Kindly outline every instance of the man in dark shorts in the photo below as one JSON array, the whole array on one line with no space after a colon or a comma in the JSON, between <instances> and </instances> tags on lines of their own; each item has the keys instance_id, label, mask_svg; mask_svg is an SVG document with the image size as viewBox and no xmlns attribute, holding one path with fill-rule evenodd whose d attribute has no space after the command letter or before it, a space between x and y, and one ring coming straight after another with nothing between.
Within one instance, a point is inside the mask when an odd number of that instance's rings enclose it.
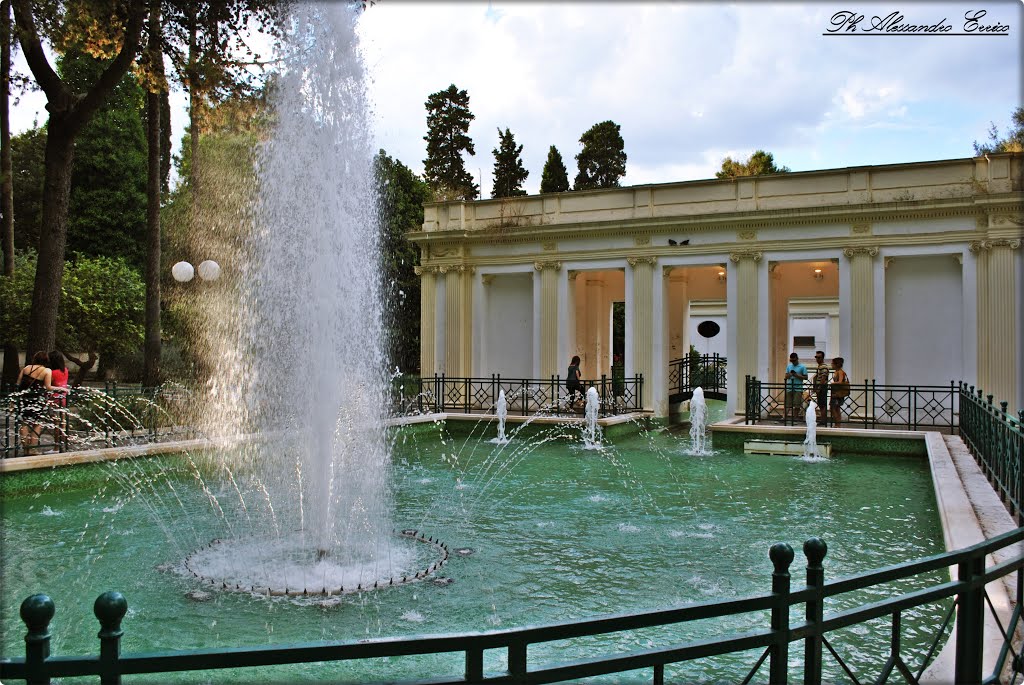
<instances>
[{"instance_id":1,"label":"man in dark shorts","mask_svg":"<svg viewBox=\"0 0 1024 685\"><path fill-rule=\"evenodd\" d=\"M822 424L827 416L828 409L827 404L828 387L830 371L829 367L825 362L825 353L819 349L815 354L816 371L813 380L813 390L815 394L815 401L817 405L818 423Z\"/></svg>"}]
</instances>

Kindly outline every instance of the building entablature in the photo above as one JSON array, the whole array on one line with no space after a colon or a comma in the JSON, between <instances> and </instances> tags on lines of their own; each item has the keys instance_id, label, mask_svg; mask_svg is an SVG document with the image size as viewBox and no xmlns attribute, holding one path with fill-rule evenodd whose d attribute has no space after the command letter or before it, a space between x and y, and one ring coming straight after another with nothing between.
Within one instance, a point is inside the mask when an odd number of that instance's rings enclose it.
<instances>
[{"instance_id":1,"label":"building entablature","mask_svg":"<svg viewBox=\"0 0 1024 685\"><path fill-rule=\"evenodd\" d=\"M423 262L462 262L472 253L475 260L494 250L479 251L482 246L496 246L504 261L569 248L587 253L589 243L608 257L608 250L623 250L623 255L693 253L721 251L721 244L746 241L766 243L776 240L790 243L801 236L791 230L814 231L814 240L886 234L886 223L931 222L928 240L941 242L984 239L979 230L1019 236L1024 208L1022 185L1024 154L1008 153L983 158L794 173L767 176L564 193L472 202L427 203L423 228L407 235L423 249Z\"/></svg>"}]
</instances>

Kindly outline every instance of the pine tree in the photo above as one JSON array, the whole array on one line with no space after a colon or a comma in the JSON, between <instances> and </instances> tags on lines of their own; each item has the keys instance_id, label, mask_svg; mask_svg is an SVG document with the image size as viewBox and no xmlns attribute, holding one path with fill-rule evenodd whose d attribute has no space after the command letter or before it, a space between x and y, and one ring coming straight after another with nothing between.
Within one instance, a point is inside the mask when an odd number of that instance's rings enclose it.
<instances>
[{"instance_id":1,"label":"pine tree","mask_svg":"<svg viewBox=\"0 0 1024 685\"><path fill-rule=\"evenodd\" d=\"M424 138L427 142L427 157L424 161L424 179L437 197L470 200L478 198L479 188L466 170L462 155L464 151L474 156L475 150L472 140L467 134L470 123L475 117L469 109L469 94L452 84L448 89L431 94L426 102L428 132Z\"/></svg>"},{"instance_id":2,"label":"pine tree","mask_svg":"<svg viewBox=\"0 0 1024 685\"><path fill-rule=\"evenodd\" d=\"M625 174L627 157L624 151L624 144L619 125L610 120L596 124L583 134L580 139L583 148L576 158L578 166L578 173L574 182L574 190L619 187L619 179Z\"/></svg>"},{"instance_id":3,"label":"pine tree","mask_svg":"<svg viewBox=\"0 0 1024 685\"><path fill-rule=\"evenodd\" d=\"M522 163L521 154L523 149L522 145L516 146L514 136L507 127L503 133L499 127L499 147L491 151L495 157L494 172L494 182L491 197L496 198L519 196L528 194L521 186L529 175Z\"/></svg>"},{"instance_id":4,"label":"pine tree","mask_svg":"<svg viewBox=\"0 0 1024 685\"><path fill-rule=\"evenodd\" d=\"M564 192L569 190L569 185L566 168L560 153L554 145L550 146L548 156L543 169L540 187L540 193Z\"/></svg>"}]
</instances>

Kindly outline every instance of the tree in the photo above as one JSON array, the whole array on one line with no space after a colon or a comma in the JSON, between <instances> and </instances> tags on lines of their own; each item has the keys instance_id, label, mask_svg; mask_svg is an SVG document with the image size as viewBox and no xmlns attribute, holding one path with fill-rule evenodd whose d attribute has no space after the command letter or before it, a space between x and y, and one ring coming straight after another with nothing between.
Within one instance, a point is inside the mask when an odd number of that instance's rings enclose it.
<instances>
[{"instance_id":1,"label":"tree","mask_svg":"<svg viewBox=\"0 0 1024 685\"><path fill-rule=\"evenodd\" d=\"M380 206L380 217L382 268L382 291L386 308L385 319L388 338L387 342L390 364L407 373L419 372L420 281L414 270L418 262L418 249L406 238L406 231L422 225L424 217L423 203L431 200L431 192L428 186L401 162L390 157L381 149L374 160Z\"/></svg>"},{"instance_id":2,"label":"tree","mask_svg":"<svg viewBox=\"0 0 1024 685\"><path fill-rule=\"evenodd\" d=\"M127 73L115 87L106 101L82 128L75 145L67 233L67 251L92 256L123 256L137 270L143 269L146 239L146 136L141 114L144 103L144 94L135 77ZM104 68L104 61L76 51L69 51L61 57L58 69L64 80L75 89L96 79Z\"/></svg>"},{"instance_id":3,"label":"tree","mask_svg":"<svg viewBox=\"0 0 1024 685\"><path fill-rule=\"evenodd\" d=\"M619 187L619 180L625 175L627 155L624 151L624 144L619 125L610 120L596 124L582 135L579 141L584 147L576 157L578 172L574 182L574 190Z\"/></svg>"},{"instance_id":4,"label":"tree","mask_svg":"<svg viewBox=\"0 0 1024 685\"><path fill-rule=\"evenodd\" d=\"M1018 106L1011 115L1013 126L1007 133L1005 138L1000 138L996 124L992 122L989 131L989 141L979 144L976 140L973 145L976 156L981 156L986 154L1004 152L1024 152L1024 107Z\"/></svg>"},{"instance_id":5,"label":"tree","mask_svg":"<svg viewBox=\"0 0 1024 685\"><path fill-rule=\"evenodd\" d=\"M567 170L560 153L554 145L550 145L549 151L547 159L543 168L540 189L540 193L564 192L569 190L569 184L567 176Z\"/></svg>"},{"instance_id":6,"label":"tree","mask_svg":"<svg viewBox=\"0 0 1024 685\"><path fill-rule=\"evenodd\" d=\"M15 21L23 54L36 82L47 98L48 122L42 224L28 335L28 349L51 349L55 341L58 309L61 295L65 255L74 143L82 128L103 104L131 66L140 45L146 6L145 0L128 0L118 3L96 3L83 0L46 3L35 3L30 0L13 0ZM77 48L111 58L97 80L75 89L60 77L50 64L44 40L53 48L68 49Z\"/></svg>"},{"instance_id":7,"label":"tree","mask_svg":"<svg viewBox=\"0 0 1024 685\"><path fill-rule=\"evenodd\" d=\"M514 136L508 128L503 132L498 128L499 147L491 151L495 157L494 172L494 182L491 197L496 198L522 196L528 194L521 186L529 175L522 163L521 154L523 149L522 145L516 146Z\"/></svg>"},{"instance_id":8,"label":"tree","mask_svg":"<svg viewBox=\"0 0 1024 685\"><path fill-rule=\"evenodd\" d=\"M160 366L162 341L160 298L161 225L160 218L162 180L163 124L164 95L168 91L164 77L162 44L160 28L160 3L154 2L150 9L147 50L145 55L147 71L151 76L146 95L146 125L147 161L146 197L145 318L143 365L143 387L154 387L161 382Z\"/></svg>"},{"instance_id":9,"label":"tree","mask_svg":"<svg viewBox=\"0 0 1024 685\"><path fill-rule=\"evenodd\" d=\"M75 381L76 386L96 362L100 354L113 357L136 350L143 341L143 325L145 286L141 277L124 259L107 257L80 257L66 266L62 295L60 341L61 349L87 353L86 361L70 357L80 368Z\"/></svg>"},{"instance_id":10,"label":"tree","mask_svg":"<svg viewBox=\"0 0 1024 685\"><path fill-rule=\"evenodd\" d=\"M0 329L4 335L4 343L19 348L24 347L36 262L35 251L14 251L14 268L10 275L0 275ZM13 383L14 379L3 379L9 383Z\"/></svg>"},{"instance_id":11,"label":"tree","mask_svg":"<svg viewBox=\"0 0 1024 685\"><path fill-rule=\"evenodd\" d=\"M465 168L462 152L474 155L475 151L472 139L467 135L470 123L475 117L469 109L469 97L467 91L458 89L453 83L449 88L429 95L426 103L428 132L424 138L427 142L427 157L424 161L424 179L435 194L467 200L477 199L480 189Z\"/></svg>"},{"instance_id":12,"label":"tree","mask_svg":"<svg viewBox=\"0 0 1024 685\"><path fill-rule=\"evenodd\" d=\"M13 185L10 125L11 46L12 41L10 0L0 0L0 222L0 248L3 252L3 276L13 276L15 267L14 246ZM1 341L3 345L4 361L0 384L12 382L16 379L17 369L17 347L6 341ZM9 334L0 336L6 338Z\"/></svg>"},{"instance_id":13,"label":"tree","mask_svg":"<svg viewBox=\"0 0 1024 685\"><path fill-rule=\"evenodd\" d=\"M744 163L727 156L723 159L721 170L715 174L716 178L721 179L748 176L756 176L789 172L790 168L783 166L776 166L772 153L757 149Z\"/></svg>"}]
</instances>

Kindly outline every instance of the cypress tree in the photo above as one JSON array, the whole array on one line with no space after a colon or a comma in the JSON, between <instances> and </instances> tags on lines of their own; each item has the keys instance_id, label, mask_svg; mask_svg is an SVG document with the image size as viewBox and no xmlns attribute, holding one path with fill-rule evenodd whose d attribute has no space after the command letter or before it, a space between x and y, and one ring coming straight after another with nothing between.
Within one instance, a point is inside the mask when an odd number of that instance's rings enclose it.
<instances>
[{"instance_id":1,"label":"cypress tree","mask_svg":"<svg viewBox=\"0 0 1024 685\"><path fill-rule=\"evenodd\" d=\"M566 168L561 154L555 146L551 144L547 159L543 168L540 189L540 193L564 192L569 190L569 185Z\"/></svg>"},{"instance_id":2,"label":"cypress tree","mask_svg":"<svg viewBox=\"0 0 1024 685\"><path fill-rule=\"evenodd\" d=\"M436 196L472 200L479 196L479 186L473 182L472 175L466 171L462 153L476 154L473 141L467 134L470 123L475 117L469 109L469 97L467 91L458 89L453 83L449 88L429 95L426 103L428 132L424 138L427 142L427 157L424 161L424 179Z\"/></svg>"},{"instance_id":3,"label":"cypress tree","mask_svg":"<svg viewBox=\"0 0 1024 685\"><path fill-rule=\"evenodd\" d=\"M580 139L583 148L576 158L578 165L578 173L574 182L574 190L619 187L619 179L626 173L626 155L619 125L610 120L596 124L583 134Z\"/></svg>"},{"instance_id":4,"label":"cypress tree","mask_svg":"<svg viewBox=\"0 0 1024 685\"><path fill-rule=\"evenodd\" d=\"M494 173L494 182L491 197L496 198L519 196L528 194L521 186L529 175L522 163L521 154L523 149L522 145L516 146L514 136L507 127L503 133L499 127L499 147L491 151L495 156Z\"/></svg>"}]
</instances>

